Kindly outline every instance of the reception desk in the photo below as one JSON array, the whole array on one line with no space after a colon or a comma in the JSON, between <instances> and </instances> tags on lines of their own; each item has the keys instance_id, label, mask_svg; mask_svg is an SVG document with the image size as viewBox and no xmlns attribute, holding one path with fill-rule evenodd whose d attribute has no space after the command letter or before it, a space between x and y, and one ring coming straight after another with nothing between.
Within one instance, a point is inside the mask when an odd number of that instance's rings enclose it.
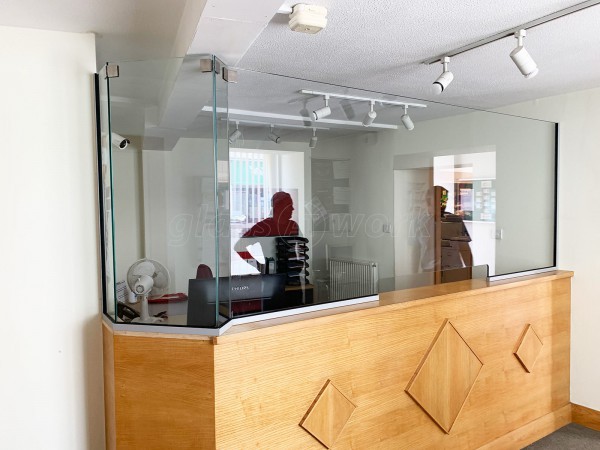
<instances>
[{"instance_id":1,"label":"reception desk","mask_svg":"<svg viewBox=\"0 0 600 450\"><path fill-rule=\"evenodd\" d=\"M377 302L235 326L219 337L115 331L107 321L103 325L107 443L110 449L342 449L433 449L520 448L572 421L569 394L570 349L570 272L559 271L495 282L473 280L379 294L381 299Z\"/></svg>"}]
</instances>

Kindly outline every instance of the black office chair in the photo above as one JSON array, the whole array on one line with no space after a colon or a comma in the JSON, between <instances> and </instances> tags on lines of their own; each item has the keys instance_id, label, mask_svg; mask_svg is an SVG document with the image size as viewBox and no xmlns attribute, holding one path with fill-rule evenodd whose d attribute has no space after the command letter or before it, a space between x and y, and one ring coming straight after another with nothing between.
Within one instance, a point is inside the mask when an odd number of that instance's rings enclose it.
<instances>
[{"instance_id":1,"label":"black office chair","mask_svg":"<svg viewBox=\"0 0 600 450\"><path fill-rule=\"evenodd\" d=\"M213 278L213 274L212 271L209 266L208 266L204 264L201 264L197 266L196 279L202 279Z\"/></svg>"}]
</instances>

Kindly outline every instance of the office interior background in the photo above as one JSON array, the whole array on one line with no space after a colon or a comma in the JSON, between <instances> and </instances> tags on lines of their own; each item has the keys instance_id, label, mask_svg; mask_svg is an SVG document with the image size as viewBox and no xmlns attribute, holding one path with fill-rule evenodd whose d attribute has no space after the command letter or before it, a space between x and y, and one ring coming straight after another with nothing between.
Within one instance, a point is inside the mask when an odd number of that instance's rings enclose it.
<instances>
[{"instance_id":1,"label":"office interior background","mask_svg":"<svg viewBox=\"0 0 600 450\"><path fill-rule=\"evenodd\" d=\"M575 1L485 2L430 1L424 4L401 4L390 1L310 1L328 8L328 26L316 35L291 32L286 15L279 13L282 1L173 1L81 2L65 0L52 3L28 0L3 3L0 32L3 154L0 181L6 204L0 227L1 269L6 319L0 333L3 354L0 420L4 445L8 448L104 449L103 371L102 366L100 257L93 74L107 61L147 60L213 53L230 66L457 105L559 123L557 267L575 271L572 285L571 402L600 411L600 364L595 351L600 341L600 307L597 297L596 223L600 216L595 204L596 167L600 159L600 60L593 57L600 43L596 30L600 19L599 5L530 29L524 43L540 69L536 77L525 80L508 56L515 45L515 38L505 38L451 58L450 66L455 78L440 97L431 92L431 84L441 73L441 64L424 65L424 60L581 2ZM382 159L364 154L364 168L375 171ZM536 175L536 161L529 161L524 170Z\"/></svg>"}]
</instances>

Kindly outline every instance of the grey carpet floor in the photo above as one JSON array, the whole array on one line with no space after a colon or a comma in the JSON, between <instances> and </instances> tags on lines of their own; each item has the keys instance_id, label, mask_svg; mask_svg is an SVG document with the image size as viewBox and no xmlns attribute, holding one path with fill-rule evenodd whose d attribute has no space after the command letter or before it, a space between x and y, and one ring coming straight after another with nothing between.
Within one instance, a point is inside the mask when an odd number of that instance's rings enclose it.
<instances>
[{"instance_id":1,"label":"grey carpet floor","mask_svg":"<svg viewBox=\"0 0 600 450\"><path fill-rule=\"evenodd\" d=\"M549 449L550 450L600 450L600 432L592 430L577 424L573 423L561 428L553 433L525 448L529 450Z\"/></svg>"}]
</instances>

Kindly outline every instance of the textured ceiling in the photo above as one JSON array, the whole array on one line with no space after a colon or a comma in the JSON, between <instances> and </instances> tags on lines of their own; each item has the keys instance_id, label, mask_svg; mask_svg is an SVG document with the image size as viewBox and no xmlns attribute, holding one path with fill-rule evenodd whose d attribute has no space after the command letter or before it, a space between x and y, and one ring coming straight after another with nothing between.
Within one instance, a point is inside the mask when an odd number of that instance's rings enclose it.
<instances>
[{"instance_id":1,"label":"textured ceiling","mask_svg":"<svg viewBox=\"0 0 600 450\"><path fill-rule=\"evenodd\" d=\"M423 60L578 3L581 0L505 0L430 0L426 2L400 2L389 0L306 0L328 7L328 27L319 34L309 35L289 31L287 15L276 14L278 0L250 4L247 0L171 0L167 3L163 0L2 0L1 25L64 31L97 33L97 62L154 59L199 52L215 53L230 64L254 70L285 75L289 78L240 71L240 82L229 87L230 108L307 117L312 110L321 106L322 100L297 94L299 89L325 90L377 98L392 98L386 95L488 109L551 95L600 86L600 59L594 56L600 46L600 5L528 30L526 46L539 65L540 75L528 80L522 77L508 56L515 45L514 38L507 38L452 58L450 67L456 78L443 95L434 96L430 85L442 70L439 64L428 66L421 64ZM133 134L153 126L156 135L168 135L159 125L193 134L207 134L211 123L199 109L208 102L194 86L195 71L178 76L174 85L158 87L151 83L146 86L140 81L148 77L147 69L139 73L131 65L121 82L122 88L114 91L120 95L114 105ZM332 100L333 119L361 121L368 105L360 102ZM415 122L465 112L460 109L428 102L428 109L410 112ZM378 123L398 124L401 108L378 108ZM171 69L156 67L156 80L167 79ZM288 129L281 132L290 135L310 135L310 131ZM264 134L264 126L245 125L258 136ZM350 131L338 128L321 134L333 136ZM192 97L197 109L183 107ZM352 91L345 86L373 91L369 92ZM134 107L142 115L129 114ZM302 79L331 84L320 85ZM160 117L159 123L147 117ZM286 0L288 6L297 2Z\"/></svg>"},{"instance_id":2,"label":"textured ceiling","mask_svg":"<svg viewBox=\"0 0 600 450\"><path fill-rule=\"evenodd\" d=\"M509 0L502 2L495 0L430 0L426 2L399 2L391 0L317 0L309 2L328 7L328 27L314 36L289 31L286 15L276 15L239 62L239 67L423 99L430 99L452 104L487 109L551 95L600 86L600 58L593 57L600 45L600 5L528 30L525 45L541 69L538 76L528 80L523 77L509 58L509 53L516 45L515 38L506 38L452 58L450 68L455 76L454 82L441 96L435 96L431 90L431 84L441 72L441 64L427 66L420 63L426 59L581 2L580 1L552 0Z\"/></svg>"}]
</instances>

